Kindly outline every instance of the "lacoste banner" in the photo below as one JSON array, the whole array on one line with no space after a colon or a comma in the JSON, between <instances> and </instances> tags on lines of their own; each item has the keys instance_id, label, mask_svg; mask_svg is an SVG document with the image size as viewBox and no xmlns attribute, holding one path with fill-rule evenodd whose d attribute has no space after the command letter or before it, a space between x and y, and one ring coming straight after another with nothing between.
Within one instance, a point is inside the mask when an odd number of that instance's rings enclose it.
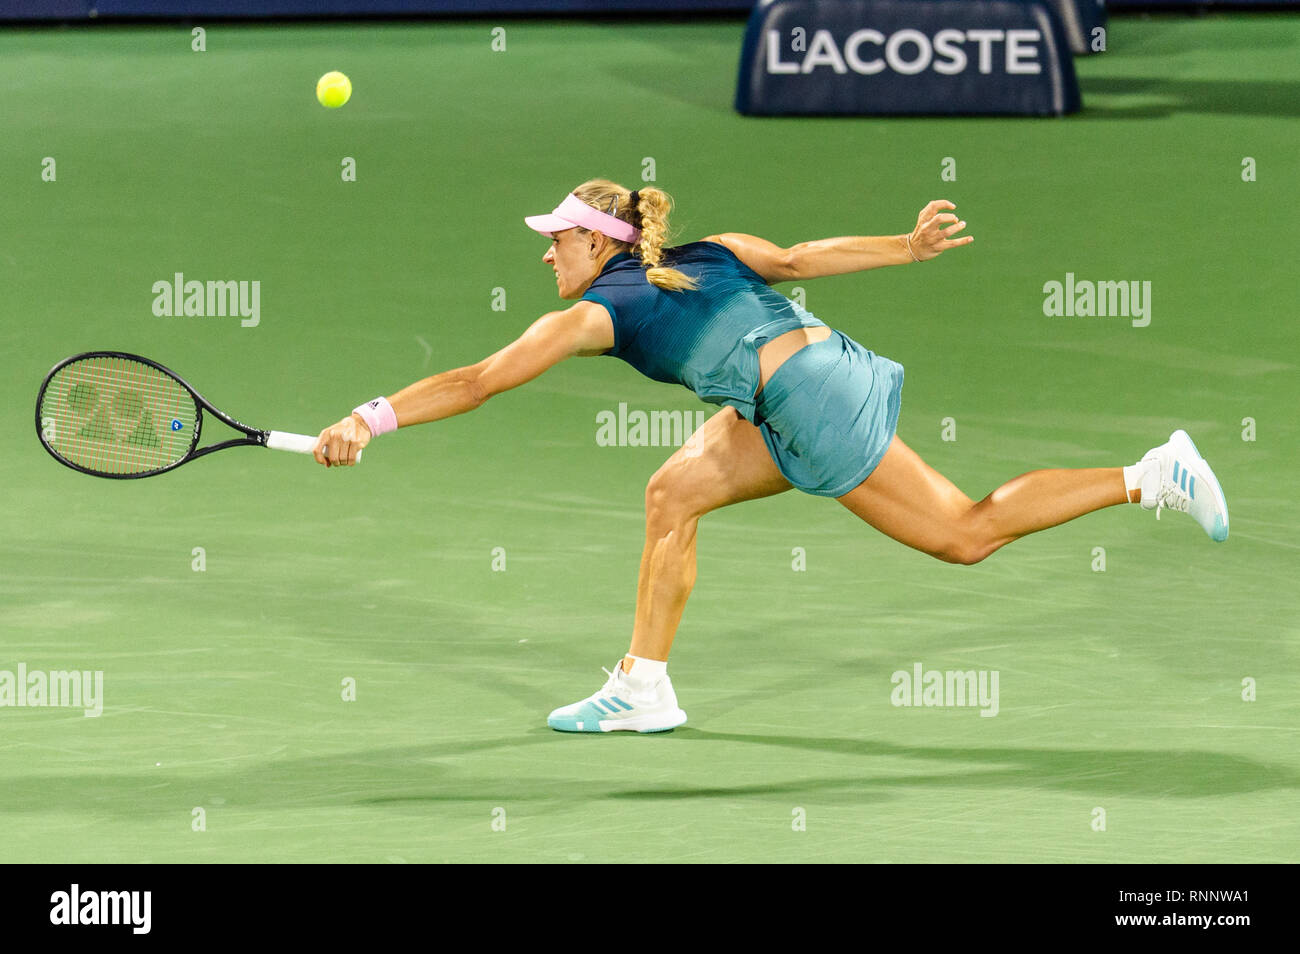
<instances>
[{"instance_id":1,"label":"lacoste banner","mask_svg":"<svg viewBox=\"0 0 1300 954\"><path fill-rule=\"evenodd\" d=\"M1059 115L1079 110L1081 104L1069 43L1050 2L1043 0L760 0L752 11L744 40L735 106L740 113L759 115L814 114L1006 114Z\"/></svg>"}]
</instances>

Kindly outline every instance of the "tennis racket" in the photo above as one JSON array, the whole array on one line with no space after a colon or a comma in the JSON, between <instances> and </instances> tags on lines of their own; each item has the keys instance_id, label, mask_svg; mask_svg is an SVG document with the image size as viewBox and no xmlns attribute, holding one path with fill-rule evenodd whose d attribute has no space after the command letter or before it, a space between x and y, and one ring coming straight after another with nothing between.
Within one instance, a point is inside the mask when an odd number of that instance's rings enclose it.
<instances>
[{"instance_id":1,"label":"tennis racket","mask_svg":"<svg viewBox=\"0 0 1300 954\"><path fill-rule=\"evenodd\" d=\"M317 437L249 427L216 408L183 379L161 364L137 355L112 351L94 351L71 356L53 367L41 385L36 404L36 428L43 447L60 463L85 474L114 479L140 478L164 473L188 462L226 448L249 445L306 454L313 452ZM199 448L205 411L245 435Z\"/></svg>"}]
</instances>

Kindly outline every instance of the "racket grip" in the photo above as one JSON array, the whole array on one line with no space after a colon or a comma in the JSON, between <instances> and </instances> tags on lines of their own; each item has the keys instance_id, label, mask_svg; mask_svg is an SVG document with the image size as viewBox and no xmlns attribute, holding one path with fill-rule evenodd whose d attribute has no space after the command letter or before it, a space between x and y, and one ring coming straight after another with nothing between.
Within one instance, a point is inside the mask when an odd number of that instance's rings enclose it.
<instances>
[{"instance_id":1,"label":"racket grip","mask_svg":"<svg viewBox=\"0 0 1300 954\"><path fill-rule=\"evenodd\" d=\"M266 445L269 449L308 454L312 453L317 442L317 437L271 430L268 434ZM357 460L361 460L362 450L357 453Z\"/></svg>"}]
</instances>

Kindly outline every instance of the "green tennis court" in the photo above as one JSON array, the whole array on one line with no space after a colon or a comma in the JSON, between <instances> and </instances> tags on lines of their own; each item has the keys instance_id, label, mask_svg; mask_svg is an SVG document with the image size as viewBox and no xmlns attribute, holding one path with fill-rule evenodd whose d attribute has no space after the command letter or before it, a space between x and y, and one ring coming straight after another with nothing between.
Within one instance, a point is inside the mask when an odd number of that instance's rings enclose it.
<instances>
[{"instance_id":1,"label":"green tennis court","mask_svg":"<svg viewBox=\"0 0 1300 954\"><path fill-rule=\"evenodd\" d=\"M209 27L199 53L188 25L0 31L4 399L15 439L1 461L0 671L103 671L102 715L55 706L0 706L0 844L17 862L848 861L1285 862L1300 856L1296 450L1296 235L1287 221L1298 177L1300 19L1280 15L1113 18L1106 55L1077 60L1086 110L1068 119L745 119L731 109L742 21L523 20ZM669 667L690 722L670 734L571 736L546 728L546 713L595 690L628 645L641 549L645 482L673 448L597 441L601 414L714 411L685 390L648 381L618 360L576 359L464 416L377 439L356 470L324 470L303 457L237 448L148 481L100 481L57 465L32 434L35 390L56 360L93 348L138 352L172 367L219 407L255 426L316 434L361 401L494 352L559 303L542 241L521 222L593 175L666 188L683 242L721 231L752 232L784 245L830 235L903 233L930 198L953 199L976 242L930 263L781 287L828 323L907 367L899 435L974 498L1032 468L1127 465L1184 426L1219 474L1232 511L1231 539L1217 546L1187 517L1116 507L1026 539L971 568L945 565L881 536L834 502L792 492L718 512L701 521L698 576ZM1045 315L1045 283L1149 281L1149 320ZM894 706L894 674L932 671L998 674L998 706ZM257 315L157 316L153 286L185 280L260 283ZM352 101L327 111L312 96L317 76L336 68L352 77Z\"/></svg>"}]
</instances>

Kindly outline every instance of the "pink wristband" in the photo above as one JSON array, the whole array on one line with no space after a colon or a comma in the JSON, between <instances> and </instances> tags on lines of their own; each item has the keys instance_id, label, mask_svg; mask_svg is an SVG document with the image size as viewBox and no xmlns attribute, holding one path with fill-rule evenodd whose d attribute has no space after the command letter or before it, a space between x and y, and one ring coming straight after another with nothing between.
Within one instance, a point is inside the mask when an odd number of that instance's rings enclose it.
<instances>
[{"instance_id":1,"label":"pink wristband","mask_svg":"<svg viewBox=\"0 0 1300 954\"><path fill-rule=\"evenodd\" d=\"M354 413L362 417L371 433L372 437L396 430L398 425L395 413L387 399L383 397L379 397L354 409Z\"/></svg>"}]
</instances>

